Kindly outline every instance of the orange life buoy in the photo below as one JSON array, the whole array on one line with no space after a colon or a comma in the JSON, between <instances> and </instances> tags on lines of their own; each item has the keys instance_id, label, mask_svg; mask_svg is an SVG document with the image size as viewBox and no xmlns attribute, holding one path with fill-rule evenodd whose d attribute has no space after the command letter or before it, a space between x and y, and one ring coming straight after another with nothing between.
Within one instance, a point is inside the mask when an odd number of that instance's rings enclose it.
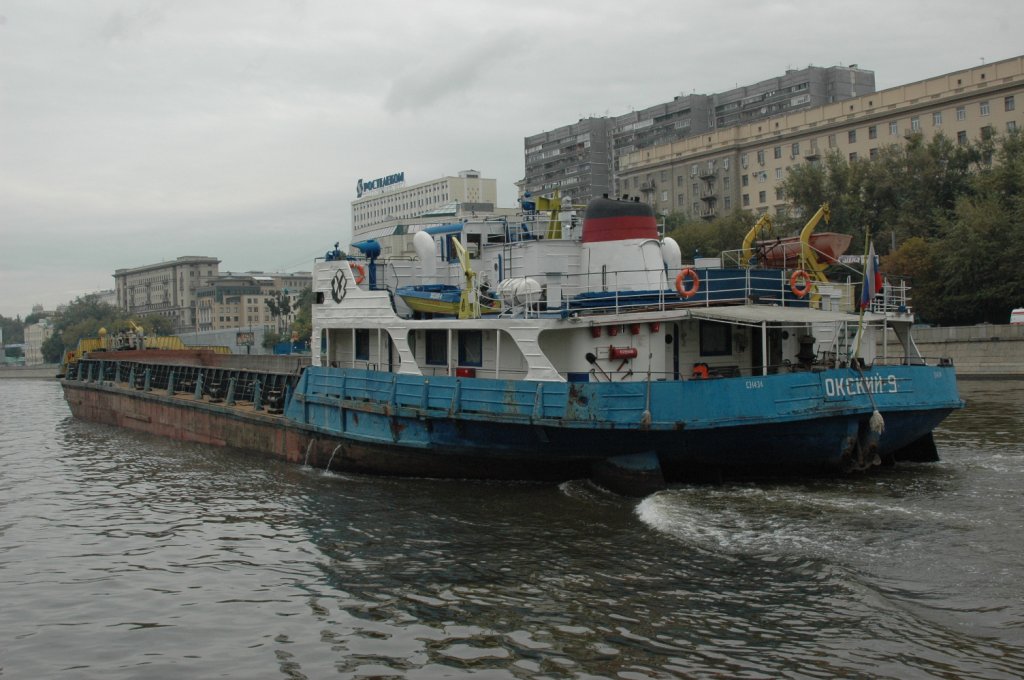
<instances>
[{"instance_id":1,"label":"orange life buoy","mask_svg":"<svg viewBox=\"0 0 1024 680\"><path fill-rule=\"evenodd\" d=\"M792 291L797 297L802 298L806 296L812 285L812 280L809 274L803 270L795 270L791 276L790 281L790 286ZM801 281L803 285L798 285Z\"/></svg>"},{"instance_id":2,"label":"orange life buoy","mask_svg":"<svg viewBox=\"0 0 1024 680\"><path fill-rule=\"evenodd\" d=\"M363 282L365 278L365 269L362 264L356 263L352 263L351 267L354 273L355 281L356 284L359 284Z\"/></svg>"},{"instance_id":3,"label":"orange life buoy","mask_svg":"<svg viewBox=\"0 0 1024 680\"><path fill-rule=\"evenodd\" d=\"M675 287L679 295L684 298L688 299L698 292L700 285L700 279L696 272L690 268L684 268L677 276L675 282ZM684 280L688 280L693 283L689 286L684 286Z\"/></svg>"},{"instance_id":4,"label":"orange life buoy","mask_svg":"<svg viewBox=\"0 0 1024 680\"><path fill-rule=\"evenodd\" d=\"M692 377L695 379L707 379L709 375L709 369L707 364L703 363L698 363L693 365Z\"/></svg>"}]
</instances>

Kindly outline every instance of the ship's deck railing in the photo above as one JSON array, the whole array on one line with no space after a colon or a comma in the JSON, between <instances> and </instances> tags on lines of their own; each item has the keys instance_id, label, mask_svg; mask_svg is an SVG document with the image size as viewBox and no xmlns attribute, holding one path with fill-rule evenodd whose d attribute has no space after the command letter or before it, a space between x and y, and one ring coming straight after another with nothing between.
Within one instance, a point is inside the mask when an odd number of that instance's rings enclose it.
<instances>
[{"instance_id":1,"label":"ship's deck railing","mask_svg":"<svg viewBox=\"0 0 1024 680\"><path fill-rule=\"evenodd\" d=\"M681 270L691 269L701 281L694 292L690 293L693 282L688 279L682 282L686 296L676 288L676 275L663 270L604 270L580 274L564 274L515 272L505 279L531 280L536 282L535 290L518 299L502 299L494 282L478 271L482 301L501 302L505 315L536 316L575 314L581 316L634 311L638 309L660 310L689 306L710 306L728 304L764 304L801 307L840 312L856 312L859 308L860 282L849 277L843 281L820 282L813 279L803 297L795 290L791 278L796 270L753 268L699 268L692 264L683 264ZM438 283L461 287L465 276L457 263L441 264L430 281L420 279L418 262L402 258L378 260L378 288L395 292L400 286L429 283ZM905 314L909 311L910 289L908 281L898 277L886 277L884 289L874 297L870 307L872 312Z\"/></svg>"},{"instance_id":2,"label":"ship's deck railing","mask_svg":"<svg viewBox=\"0 0 1024 680\"><path fill-rule=\"evenodd\" d=\"M556 275L546 274L527 277L541 285L539 290L523 299L503 301L504 313L522 316L539 316L555 314L597 315L642 310L662 310L683 307L704 307L735 304L764 304L850 312L856 308L855 285L849 282L812 283L810 289L802 296L795 292L790 282L791 271L778 270L740 269L700 269L690 266L700 281L695 291L692 279L682 280L683 293L677 289L675 280L663 274L655 279L648 270L616 271L577 275ZM498 297L494 292L481 294Z\"/></svg>"},{"instance_id":3,"label":"ship's deck railing","mask_svg":"<svg viewBox=\"0 0 1024 680\"><path fill-rule=\"evenodd\" d=\"M130 360L110 360L99 357L91 357L69 364L65 376L66 380L118 384L139 390L160 391L170 395L184 393L212 401L249 402L258 407L279 405L283 406L298 380L298 374L285 374L224 368L205 367Z\"/></svg>"}]
</instances>

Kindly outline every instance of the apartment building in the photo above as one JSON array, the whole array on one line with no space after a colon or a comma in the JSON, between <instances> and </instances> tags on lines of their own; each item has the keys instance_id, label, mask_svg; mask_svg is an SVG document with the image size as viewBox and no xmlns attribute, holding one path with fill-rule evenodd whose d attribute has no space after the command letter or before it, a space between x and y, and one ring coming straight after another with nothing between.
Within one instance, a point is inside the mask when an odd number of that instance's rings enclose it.
<instances>
[{"instance_id":1,"label":"apartment building","mask_svg":"<svg viewBox=\"0 0 1024 680\"><path fill-rule=\"evenodd\" d=\"M304 289L311 286L312 277L310 272L268 274L259 272L233 273L229 272L214 279L196 292L197 308L197 318L196 331L216 331L232 329L258 329L280 333L286 331L295 319L296 311L294 307ZM266 301L279 292L283 293L289 304L288 312L279 316L273 316Z\"/></svg>"},{"instance_id":2,"label":"apartment building","mask_svg":"<svg viewBox=\"0 0 1024 680\"><path fill-rule=\"evenodd\" d=\"M928 139L940 132L960 144L1016 129L1024 123L1017 103L1024 103L1024 57L1016 57L828 104L710 131L678 141L629 153L619 158L619 194L639 195L662 215L677 211L709 219L740 209L781 214L788 208L781 188L788 171L798 164L820 162L826 153L837 152L850 160L874 158L885 145L901 144L917 133Z\"/></svg>"},{"instance_id":3,"label":"apartment building","mask_svg":"<svg viewBox=\"0 0 1024 680\"><path fill-rule=\"evenodd\" d=\"M551 197L556 193L573 203L584 203L594 196L599 196L610 191L613 185L613 159L610 134L611 120L604 117L592 117L549 131L525 138L525 160L526 172L523 190L531 195Z\"/></svg>"},{"instance_id":4,"label":"apartment building","mask_svg":"<svg viewBox=\"0 0 1024 680\"><path fill-rule=\"evenodd\" d=\"M360 181L357 185L357 199L351 203L353 234L353 242L377 236L401 222L417 219L441 211L493 211L497 201L496 180L482 177L480 172L473 170L464 170L453 176L444 177L408 186L404 185L404 173L395 173L382 179L369 182Z\"/></svg>"},{"instance_id":5,"label":"apartment building","mask_svg":"<svg viewBox=\"0 0 1024 680\"><path fill-rule=\"evenodd\" d=\"M525 138L525 172L524 189L534 195L551 197L556 191L576 203L585 203L591 198L606 193L622 193L623 185L618 180L619 158L634 152L671 143L710 131L874 92L874 72L852 66L810 67L798 70L790 69L783 75L715 94L680 95L667 102L613 117L593 117Z\"/></svg>"},{"instance_id":6,"label":"apartment building","mask_svg":"<svg viewBox=\"0 0 1024 680\"><path fill-rule=\"evenodd\" d=\"M156 314L173 320L177 331L186 331L194 329L196 322L196 291L218 276L220 260L214 257L198 256L181 256L174 260L133 268L117 269L114 274L116 306L127 314L142 316Z\"/></svg>"}]
</instances>

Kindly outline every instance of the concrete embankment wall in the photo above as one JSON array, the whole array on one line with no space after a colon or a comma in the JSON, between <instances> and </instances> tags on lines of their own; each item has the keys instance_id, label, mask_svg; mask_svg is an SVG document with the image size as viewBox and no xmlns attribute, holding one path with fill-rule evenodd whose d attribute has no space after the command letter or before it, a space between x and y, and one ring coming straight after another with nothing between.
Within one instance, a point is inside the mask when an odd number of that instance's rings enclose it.
<instances>
[{"instance_id":1,"label":"concrete embankment wall","mask_svg":"<svg viewBox=\"0 0 1024 680\"><path fill-rule=\"evenodd\" d=\"M948 357L952 359L959 378L1024 378L1024 325L998 325L984 324L975 326L920 328L913 329L915 341L922 355L929 358L938 357ZM889 343L895 342L894 336L890 335Z\"/></svg>"},{"instance_id":2,"label":"concrete embankment wall","mask_svg":"<svg viewBox=\"0 0 1024 680\"><path fill-rule=\"evenodd\" d=\"M43 365L23 366L8 366L0 367L0 379L54 379L61 367L56 364L41 364Z\"/></svg>"}]
</instances>

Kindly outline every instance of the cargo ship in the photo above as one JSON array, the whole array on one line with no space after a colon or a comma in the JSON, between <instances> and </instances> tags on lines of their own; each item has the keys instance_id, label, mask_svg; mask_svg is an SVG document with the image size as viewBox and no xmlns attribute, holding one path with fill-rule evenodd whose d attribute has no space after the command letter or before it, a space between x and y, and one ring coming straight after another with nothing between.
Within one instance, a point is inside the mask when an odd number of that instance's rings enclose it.
<instances>
[{"instance_id":1,"label":"cargo ship","mask_svg":"<svg viewBox=\"0 0 1024 680\"><path fill-rule=\"evenodd\" d=\"M74 416L178 439L241 448L330 469L377 474L458 478L560 480L585 477L622 493L643 494L679 479L848 473L905 460L937 460L932 431L952 410L962 407L951 361L921 356L913 341L909 287L896 281L880 287L876 271L828 282L823 263L802 261L776 268L740 254L684 263L677 242L660 234L654 212L642 202L603 197L581 210L556 205L550 210L419 231L414 236L415 257L382 258L378 241L358 242L347 255L335 250L313 263L313 352L307 365L260 367L253 357L227 357L201 352L92 352L70 364L61 384Z\"/></svg>"}]
</instances>

